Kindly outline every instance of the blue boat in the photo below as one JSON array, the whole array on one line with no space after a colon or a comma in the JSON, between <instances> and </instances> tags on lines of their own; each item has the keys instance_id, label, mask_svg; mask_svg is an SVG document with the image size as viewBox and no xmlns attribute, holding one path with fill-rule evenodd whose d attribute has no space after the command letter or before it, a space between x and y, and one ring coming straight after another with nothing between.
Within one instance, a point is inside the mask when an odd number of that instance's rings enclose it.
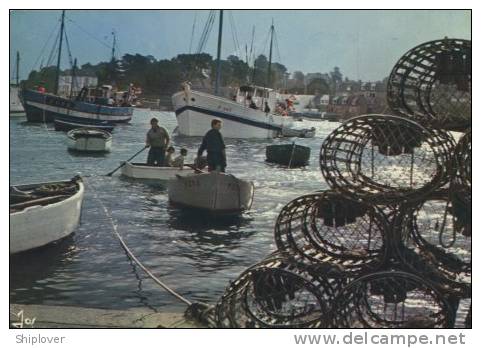
<instances>
[{"instance_id":1,"label":"blue boat","mask_svg":"<svg viewBox=\"0 0 481 348\"><path fill-rule=\"evenodd\" d=\"M45 89L42 85L37 91L33 90L23 90L21 93L21 100L25 110L27 121L32 122L54 122L54 119L60 117L71 117L82 118L86 120L94 120L114 122L128 122L132 119L133 109L129 103L129 96L127 93L120 101L116 101L114 92L112 86L106 85L100 87L91 88L83 87L76 97L70 94L70 98L62 97L58 95L59 85L60 67L62 48L62 41L65 31L64 26L65 14L65 10L62 10L61 23L59 35L59 43L54 93L46 93ZM72 67L72 91L74 86L76 65L76 58Z\"/></svg>"},{"instance_id":2,"label":"blue boat","mask_svg":"<svg viewBox=\"0 0 481 348\"><path fill-rule=\"evenodd\" d=\"M53 122L55 118L62 117L71 117L82 118L88 120L96 120L114 122L129 122L133 114L133 108L129 106L110 106L103 103L105 98L97 98L92 102L84 98L82 92L74 99L70 99L47 93L31 90L23 90L21 93L22 101L26 114L27 121L32 122Z\"/></svg>"}]
</instances>

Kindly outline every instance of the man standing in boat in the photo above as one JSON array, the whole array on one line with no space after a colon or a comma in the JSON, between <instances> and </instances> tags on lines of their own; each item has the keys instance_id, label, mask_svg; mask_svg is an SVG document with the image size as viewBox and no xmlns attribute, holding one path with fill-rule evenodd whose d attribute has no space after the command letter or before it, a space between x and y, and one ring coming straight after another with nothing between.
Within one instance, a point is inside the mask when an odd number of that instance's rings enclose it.
<instances>
[{"instance_id":1,"label":"man standing in boat","mask_svg":"<svg viewBox=\"0 0 481 348\"><path fill-rule=\"evenodd\" d=\"M164 162L165 152L170 140L169 134L165 128L158 125L158 118L153 118L150 120L151 128L147 133L146 140L146 147L150 147L148 155L147 164L153 166L162 166Z\"/></svg>"},{"instance_id":2,"label":"man standing in boat","mask_svg":"<svg viewBox=\"0 0 481 348\"><path fill-rule=\"evenodd\" d=\"M199 147L197 155L197 160L201 157L204 151L207 150L207 155L208 171L216 171L225 172L226 162L225 146L223 138L220 130L222 126L222 122L218 119L214 119L211 123L211 129L204 135L201 146Z\"/></svg>"}]
</instances>

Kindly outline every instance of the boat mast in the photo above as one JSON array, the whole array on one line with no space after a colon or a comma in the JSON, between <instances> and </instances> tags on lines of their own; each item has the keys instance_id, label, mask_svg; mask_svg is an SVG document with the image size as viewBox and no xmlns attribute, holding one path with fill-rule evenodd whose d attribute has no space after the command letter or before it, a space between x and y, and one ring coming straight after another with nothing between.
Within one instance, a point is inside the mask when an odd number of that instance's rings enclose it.
<instances>
[{"instance_id":1,"label":"boat mast","mask_svg":"<svg viewBox=\"0 0 481 348\"><path fill-rule=\"evenodd\" d=\"M72 77L70 91L70 99L72 99L73 95L74 88L75 84L76 69L77 65L77 57L76 59L75 57L74 62L72 69Z\"/></svg>"},{"instance_id":2,"label":"boat mast","mask_svg":"<svg viewBox=\"0 0 481 348\"><path fill-rule=\"evenodd\" d=\"M222 34L223 18L223 10L220 10L219 25L218 41L217 50L217 63L216 74L215 91L215 95L218 95L219 91L220 80L221 74L221 59L220 61L221 53Z\"/></svg>"},{"instance_id":3,"label":"boat mast","mask_svg":"<svg viewBox=\"0 0 481 348\"><path fill-rule=\"evenodd\" d=\"M16 84L18 87L19 83L19 70L20 56L19 51L17 51L16 60Z\"/></svg>"},{"instance_id":4,"label":"boat mast","mask_svg":"<svg viewBox=\"0 0 481 348\"><path fill-rule=\"evenodd\" d=\"M274 28L273 21L272 19L271 29L270 27L271 37L270 43L269 58L268 64L267 83L267 87L270 87L271 81L271 72L272 54L273 42Z\"/></svg>"},{"instance_id":5,"label":"boat mast","mask_svg":"<svg viewBox=\"0 0 481 348\"><path fill-rule=\"evenodd\" d=\"M61 23L60 33L59 48L57 63L56 76L55 83L54 94L58 94L59 81L60 73L60 67L61 57L62 45L64 29L64 24L65 10L62 10Z\"/></svg>"},{"instance_id":6,"label":"boat mast","mask_svg":"<svg viewBox=\"0 0 481 348\"><path fill-rule=\"evenodd\" d=\"M113 40L112 49L112 54L111 52L112 57L111 60L114 61L115 59L115 54L116 42L116 38L115 31L112 31Z\"/></svg>"}]
</instances>

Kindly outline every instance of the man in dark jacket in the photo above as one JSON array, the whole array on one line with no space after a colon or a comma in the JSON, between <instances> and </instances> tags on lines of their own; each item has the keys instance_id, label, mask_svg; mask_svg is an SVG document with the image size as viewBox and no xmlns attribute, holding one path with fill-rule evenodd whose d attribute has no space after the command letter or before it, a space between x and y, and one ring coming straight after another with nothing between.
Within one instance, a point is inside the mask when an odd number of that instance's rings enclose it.
<instances>
[{"instance_id":1,"label":"man in dark jacket","mask_svg":"<svg viewBox=\"0 0 481 348\"><path fill-rule=\"evenodd\" d=\"M214 119L211 123L211 129L206 133L204 137L201 145L198 150L197 158L200 158L205 150L207 150L207 159L208 167L209 171L216 171L225 172L226 162L225 146L222 135L220 132L222 126L222 122L218 119Z\"/></svg>"},{"instance_id":2,"label":"man in dark jacket","mask_svg":"<svg viewBox=\"0 0 481 348\"><path fill-rule=\"evenodd\" d=\"M149 153L148 155L147 164L151 166L163 166L164 162L166 147L168 146L170 139L169 135L167 131L164 127L159 127L157 118L152 118L150 122L151 128L148 132L146 138L146 147L150 147Z\"/></svg>"}]
</instances>

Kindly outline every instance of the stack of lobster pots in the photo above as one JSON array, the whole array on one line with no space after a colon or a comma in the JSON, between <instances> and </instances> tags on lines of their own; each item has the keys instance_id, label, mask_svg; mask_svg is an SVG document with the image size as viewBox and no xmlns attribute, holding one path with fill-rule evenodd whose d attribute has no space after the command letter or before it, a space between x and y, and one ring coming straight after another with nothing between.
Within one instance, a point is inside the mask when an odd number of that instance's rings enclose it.
<instances>
[{"instance_id":1,"label":"stack of lobster pots","mask_svg":"<svg viewBox=\"0 0 481 348\"><path fill-rule=\"evenodd\" d=\"M320 150L320 168L329 189L301 196L288 203L281 211L276 222L274 235L277 250L260 262L244 271L227 289L210 314L214 326L221 327L313 328L439 328L471 326L471 41L446 38L421 44L407 52L394 67L389 78L388 99L391 115L364 115L348 120L327 136Z\"/></svg>"}]
</instances>

